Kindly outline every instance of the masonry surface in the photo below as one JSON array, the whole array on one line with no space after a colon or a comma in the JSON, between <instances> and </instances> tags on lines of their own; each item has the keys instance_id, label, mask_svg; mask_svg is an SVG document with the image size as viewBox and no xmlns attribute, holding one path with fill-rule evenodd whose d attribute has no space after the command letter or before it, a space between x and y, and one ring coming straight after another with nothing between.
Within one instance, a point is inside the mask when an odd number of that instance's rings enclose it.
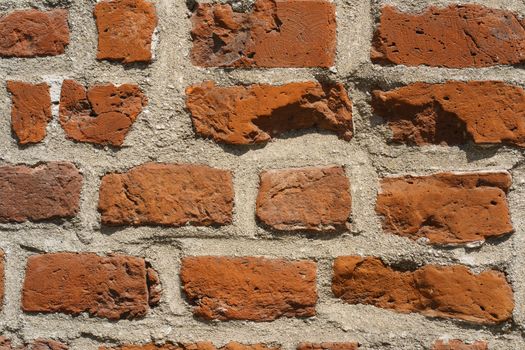
<instances>
[{"instance_id":1,"label":"masonry surface","mask_svg":"<svg viewBox=\"0 0 525 350\"><path fill-rule=\"evenodd\" d=\"M0 0L0 349L57 350L400 350L525 350L525 3L520 0L262 0L251 1L113 0Z\"/></svg>"}]
</instances>

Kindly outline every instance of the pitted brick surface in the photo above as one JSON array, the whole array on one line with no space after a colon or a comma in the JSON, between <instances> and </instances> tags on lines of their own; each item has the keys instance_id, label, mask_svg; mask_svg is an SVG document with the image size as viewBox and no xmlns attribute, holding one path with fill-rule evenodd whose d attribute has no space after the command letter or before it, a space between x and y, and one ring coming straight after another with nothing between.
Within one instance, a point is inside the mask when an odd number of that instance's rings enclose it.
<instances>
[{"instance_id":1,"label":"pitted brick surface","mask_svg":"<svg viewBox=\"0 0 525 350\"><path fill-rule=\"evenodd\" d=\"M187 98L186 103L191 113L194 126L197 133L202 136L211 138L216 141L233 144L247 144L264 143L288 131L314 128L332 131L345 140L349 140L353 137L352 106L343 84L326 84L322 85L316 82L309 82L291 83L279 86L275 86L263 84L246 86L218 87L212 81L189 87L186 91Z\"/></svg>"},{"instance_id":2,"label":"pitted brick surface","mask_svg":"<svg viewBox=\"0 0 525 350\"><path fill-rule=\"evenodd\" d=\"M514 13L504 10L489 8L476 4L465 4L463 5L453 5L443 8L432 6L421 13L414 14L400 12L392 6L383 7L379 26L375 33L371 57L375 63L402 64L409 66L427 65L453 68L484 67L499 65L525 63L525 22Z\"/></svg>"}]
</instances>

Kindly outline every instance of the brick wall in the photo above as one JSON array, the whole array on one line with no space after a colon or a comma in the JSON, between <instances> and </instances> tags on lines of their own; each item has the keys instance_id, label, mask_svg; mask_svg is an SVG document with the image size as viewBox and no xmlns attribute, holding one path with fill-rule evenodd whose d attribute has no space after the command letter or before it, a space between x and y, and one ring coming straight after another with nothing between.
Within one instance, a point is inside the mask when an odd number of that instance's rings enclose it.
<instances>
[{"instance_id":1,"label":"brick wall","mask_svg":"<svg viewBox=\"0 0 525 350\"><path fill-rule=\"evenodd\" d=\"M0 349L67 350L335 350L392 349L466 350L525 349L525 222L522 215L525 210L525 3L519 1L297 0L218 2L159 0L0 0Z\"/></svg>"}]
</instances>

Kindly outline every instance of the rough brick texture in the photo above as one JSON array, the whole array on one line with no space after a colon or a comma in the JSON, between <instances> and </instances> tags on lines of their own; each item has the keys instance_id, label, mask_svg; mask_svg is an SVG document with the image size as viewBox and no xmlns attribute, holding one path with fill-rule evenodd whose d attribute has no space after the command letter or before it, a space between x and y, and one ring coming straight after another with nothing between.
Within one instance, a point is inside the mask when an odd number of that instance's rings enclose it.
<instances>
[{"instance_id":1,"label":"rough brick texture","mask_svg":"<svg viewBox=\"0 0 525 350\"><path fill-rule=\"evenodd\" d=\"M511 318L514 305L512 290L506 279L504 274L498 271L488 270L478 274L473 273L465 267L460 265L448 266L427 265L414 271L398 271L386 266L379 258L369 257L348 256L336 258L334 265L334 273L332 283L332 290L335 296L350 304L367 304L404 313L417 312L430 317L453 318L467 321L471 323L488 324L501 323Z\"/></svg>"},{"instance_id":2,"label":"rough brick texture","mask_svg":"<svg viewBox=\"0 0 525 350\"><path fill-rule=\"evenodd\" d=\"M212 82L207 81L199 85L190 86L186 91L187 99L187 106L191 113L195 130L199 135L211 138L216 141L233 144L244 144L263 143L287 131L314 128L332 131L345 140L349 140L353 137L352 106L345 89L342 84L321 84L314 82L291 83L279 86L261 84L248 86L218 87Z\"/></svg>"},{"instance_id":3,"label":"rough brick texture","mask_svg":"<svg viewBox=\"0 0 525 350\"><path fill-rule=\"evenodd\" d=\"M80 192L82 185L82 177L77 169L73 164L65 162L48 162L33 167L24 165L8 165L0 166L0 222L9 222L38 221L57 218L67 218L74 217L79 209Z\"/></svg>"},{"instance_id":4,"label":"rough brick texture","mask_svg":"<svg viewBox=\"0 0 525 350\"><path fill-rule=\"evenodd\" d=\"M260 177L260 185L256 209L257 218L263 223L276 230L290 231L297 230L320 231L333 231L348 228L351 211L351 199L349 181L342 167L320 167L318 168L301 168L278 170L271 170L263 172Z\"/></svg>"},{"instance_id":5,"label":"rough brick texture","mask_svg":"<svg viewBox=\"0 0 525 350\"><path fill-rule=\"evenodd\" d=\"M468 344L465 343L459 340L452 340L444 341L440 340L435 342L432 349L435 350L488 350L487 343L482 341L478 341Z\"/></svg>"},{"instance_id":6,"label":"rough brick texture","mask_svg":"<svg viewBox=\"0 0 525 350\"><path fill-rule=\"evenodd\" d=\"M253 257L236 258L232 257L217 257L204 256L183 258L180 274L183 289L190 303L196 306L192 309L195 315L207 319L269 321L282 317L307 317L316 315L315 308L317 299L316 284L316 264L309 261L290 261L279 259L269 259Z\"/></svg>"},{"instance_id":7,"label":"rough brick texture","mask_svg":"<svg viewBox=\"0 0 525 350\"><path fill-rule=\"evenodd\" d=\"M125 173L115 173L104 176L100 187L99 208L103 223L109 225L162 225L179 226L188 224L204 226L213 225L225 225L231 223L234 197L231 172L200 165L185 165L149 163L132 169Z\"/></svg>"},{"instance_id":8,"label":"rough brick texture","mask_svg":"<svg viewBox=\"0 0 525 350\"><path fill-rule=\"evenodd\" d=\"M514 231L511 220L506 196L511 184L511 179L509 173L479 173L463 174L442 173L429 176L410 176L386 178L381 181L381 188L376 205L376 210L382 217L385 231L414 239L427 238L431 243L446 244L458 244L484 240L491 237L497 237Z\"/></svg>"},{"instance_id":9,"label":"rough brick texture","mask_svg":"<svg viewBox=\"0 0 525 350\"><path fill-rule=\"evenodd\" d=\"M104 0L95 5L94 14L97 23L98 35L98 49L97 58L102 59L122 61L123 63L148 62L152 61L152 39L153 33L157 24L157 19L155 5L149 1L141 0Z\"/></svg>"},{"instance_id":10,"label":"rough brick texture","mask_svg":"<svg viewBox=\"0 0 525 350\"><path fill-rule=\"evenodd\" d=\"M506 64L517 64L525 61L525 22L509 11L490 8L475 4L451 5L445 8L431 6L423 12L415 14L401 12L390 6L385 6L382 10L379 26L375 33L371 55L373 61L378 63L401 64L409 66L425 65L455 68L472 67L483 67Z\"/></svg>"},{"instance_id":11,"label":"rough brick texture","mask_svg":"<svg viewBox=\"0 0 525 350\"><path fill-rule=\"evenodd\" d=\"M211 342L198 342L193 344L173 343L167 343L159 345L154 344L138 345L126 345L119 347L112 348L102 347L98 350L279 350L279 347L271 347L264 344L252 344L248 345L235 342L231 342L220 348L215 347Z\"/></svg>"},{"instance_id":12,"label":"rough brick texture","mask_svg":"<svg viewBox=\"0 0 525 350\"><path fill-rule=\"evenodd\" d=\"M50 313L57 312L75 315L86 312L90 315L114 320L123 319L132 319L144 316L150 308L150 304L158 301L159 291L158 278L155 271L141 258L120 255L108 256L101 256L91 253L55 253L30 256L28 260L22 294L22 309L26 312L33 312Z\"/></svg>"},{"instance_id":13,"label":"rough brick texture","mask_svg":"<svg viewBox=\"0 0 525 350\"><path fill-rule=\"evenodd\" d=\"M0 56L9 57L20 57L53 56L63 54L69 42L68 11L61 9L48 11L28 10L16 11L0 17Z\"/></svg>"},{"instance_id":14,"label":"rough brick texture","mask_svg":"<svg viewBox=\"0 0 525 350\"><path fill-rule=\"evenodd\" d=\"M375 112L386 120L393 133L392 142L419 145L435 144L448 145L457 145L472 141L477 144L508 144L525 147L525 123L522 116L525 112L525 91L520 87L498 82L488 81L455 82L451 81L443 84L416 83L390 91L381 91L377 90L373 92L373 106Z\"/></svg>"},{"instance_id":15,"label":"rough brick texture","mask_svg":"<svg viewBox=\"0 0 525 350\"><path fill-rule=\"evenodd\" d=\"M36 143L42 141L46 135L46 128L52 117L51 112L51 99L49 89L49 85L45 83L33 84L15 81L7 81L7 90L11 93L12 97L11 127L20 144Z\"/></svg>"},{"instance_id":16,"label":"rough brick texture","mask_svg":"<svg viewBox=\"0 0 525 350\"><path fill-rule=\"evenodd\" d=\"M334 64L336 43L335 3L321 0L257 0L249 13L234 12L229 4L219 4L199 3L192 16L193 28L191 33L193 38L193 48L191 54L193 63L200 66L261 67L329 67Z\"/></svg>"},{"instance_id":17,"label":"rough brick texture","mask_svg":"<svg viewBox=\"0 0 525 350\"><path fill-rule=\"evenodd\" d=\"M31 342L21 346L14 346L11 341L4 337L0 337L0 350L68 350L68 347L64 344L60 342L51 340L41 339L37 339Z\"/></svg>"},{"instance_id":18,"label":"rough brick texture","mask_svg":"<svg viewBox=\"0 0 525 350\"><path fill-rule=\"evenodd\" d=\"M354 342L335 343L331 342L315 343L310 343L304 342L297 345L297 350L358 350L358 343Z\"/></svg>"},{"instance_id":19,"label":"rough brick texture","mask_svg":"<svg viewBox=\"0 0 525 350\"><path fill-rule=\"evenodd\" d=\"M87 90L80 84L72 80L64 80L60 100L60 123L68 138L78 142L86 142L106 145L121 146L130 128L147 103L147 99L138 86L133 84L124 84L117 87L111 84L93 86Z\"/></svg>"}]
</instances>

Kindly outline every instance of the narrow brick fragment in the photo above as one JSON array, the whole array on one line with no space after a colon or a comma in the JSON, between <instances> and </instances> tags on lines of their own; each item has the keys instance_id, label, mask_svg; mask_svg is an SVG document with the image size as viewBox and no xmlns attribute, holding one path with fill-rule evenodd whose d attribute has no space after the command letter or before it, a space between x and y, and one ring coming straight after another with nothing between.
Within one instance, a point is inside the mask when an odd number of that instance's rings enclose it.
<instances>
[{"instance_id":1,"label":"narrow brick fragment","mask_svg":"<svg viewBox=\"0 0 525 350\"><path fill-rule=\"evenodd\" d=\"M201 165L186 165L149 163L134 168L125 173L115 173L104 176L100 187L99 206L103 223L109 225L161 225L178 226L189 224L202 226L231 224L232 218L234 192L233 191L232 176L230 172Z\"/></svg>"},{"instance_id":2,"label":"narrow brick fragment","mask_svg":"<svg viewBox=\"0 0 525 350\"><path fill-rule=\"evenodd\" d=\"M133 84L125 84L117 86L110 84L93 86L87 90L80 84L72 80L64 80L60 100L60 123L68 138L78 142L85 142L106 145L121 146L128 132L138 116L142 111L143 107L147 105L147 99L138 86Z\"/></svg>"},{"instance_id":3,"label":"narrow brick fragment","mask_svg":"<svg viewBox=\"0 0 525 350\"><path fill-rule=\"evenodd\" d=\"M446 341L440 340L435 342L433 346L433 350L488 350L488 346L486 342L482 341L478 341L468 344L465 343L459 340L450 340Z\"/></svg>"},{"instance_id":4,"label":"narrow brick fragment","mask_svg":"<svg viewBox=\"0 0 525 350\"><path fill-rule=\"evenodd\" d=\"M445 8L431 6L423 12L417 14L403 13L391 6L383 7L379 25L374 36L371 58L375 63L400 64L411 66L424 65L454 68L483 67L498 65L517 64L525 62L525 21L519 19L516 14L510 11L490 8L475 4L451 5Z\"/></svg>"},{"instance_id":5,"label":"narrow brick fragment","mask_svg":"<svg viewBox=\"0 0 525 350\"><path fill-rule=\"evenodd\" d=\"M187 99L186 104L191 113L194 126L197 133L204 137L209 137L219 142L234 144L250 144L267 142L272 138L289 131L314 128L332 131L345 140L349 140L353 137L352 106L343 84L322 84L315 82L307 82L293 83L277 86L262 84L248 86L216 87L213 82L208 81L201 84L189 87L186 91Z\"/></svg>"},{"instance_id":6,"label":"narrow brick fragment","mask_svg":"<svg viewBox=\"0 0 525 350\"><path fill-rule=\"evenodd\" d=\"M260 185L256 209L257 218L263 223L274 229L288 231L299 230L318 231L322 232L339 230L348 228L351 211L351 199L349 181L342 167L313 167L311 168L301 168L264 171L260 177Z\"/></svg>"},{"instance_id":7,"label":"narrow brick fragment","mask_svg":"<svg viewBox=\"0 0 525 350\"><path fill-rule=\"evenodd\" d=\"M304 342L297 345L297 350L358 350L359 344L356 342L334 342L312 343Z\"/></svg>"},{"instance_id":8,"label":"narrow brick fragment","mask_svg":"<svg viewBox=\"0 0 525 350\"><path fill-rule=\"evenodd\" d=\"M0 350L66 350L69 348L64 344L58 341L43 339L37 339L33 341L17 347L13 346L11 341L4 337L0 337Z\"/></svg>"},{"instance_id":9,"label":"narrow brick fragment","mask_svg":"<svg viewBox=\"0 0 525 350\"><path fill-rule=\"evenodd\" d=\"M269 259L253 257L245 257L239 258L202 256L182 258L181 277L183 289L190 303L195 306L193 310L195 315L207 319L269 321L282 317L309 317L315 315L315 307L317 299L316 284L316 263L308 261L288 261L280 259Z\"/></svg>"},{"instance_id":10,"label":"narrow brick fragment","mask_svg":"<svg viewBox=\"0 0 525 350\"><path fill-rule=\"evenodd\" d=\"M506 321L511 318L514 305L512 290L503 273L491 269L478 274L473 273L465 267L460 265L448 266L427 265L414 271L398 271L386 266L379 258L369 257L348 256L336 258L334 265L334 273L332 281L332 290L335 296L350 304L367 304L404 313L418 312L430 317L453 318L480 324L494 324Z\"/></svg>"},{"instance_id":11,"label":"narrow brick fragment","mask_svg":"<svg viewBox=\"0 0 525 350\"><path fill-rule=\"evenodd\" d=\"M73 164L64 162L48 162L33 167L24 165L8 165L0 166L0 222L11 222L38 221L55 218L69 218L75 216L79 209L80 192L82 185L82 177L77 169Z\"/></svg>"},{"instance_id":12,"label":"narrow brick fragment","mask_svg":"<svg viewBox=\"0 0 525 350\"><path fill-rule=\"evenodd\" d=\"M68 13L66 10L59 9L48 11L28 10L16 11L0 17L0 56L9 57L22 57L53 56L63 54L69 41Z\"/></svg>"},{"instance_id":13,"label":"narrow brick fragment","mask_svg":"<svg viewBox=\"0 0 525 350\"><path fill-rule=\"evenodd\" d=\"M94 14L97 23L98 33L98 48L97 59L103 59L121 61L124 63L145 62L150 62L152 59L152 37L157 24L157 18L155 6L153 3L143 0L103 0L95 5Z\"/></svg>"},{"instance_id":14,"label":"narrow brick fragment","mask_svg":"<svg viewBox=\"0 0 525 350\"><path fill-rule=\"evenodd\" d=\"M75 315L86 312L90 315L114 320L123 319L132 319L144 316L150 308L150 290L159 288L155 284L148 280L148 266L144 259L130 256L118 255L104 257L91 253L54 253L30 256L28 260L22 294L22 309L27 312L53 313L57 312Z\"/></svg>"},{"instance_id":15,"label":"narrow brick fragment","mask_svg":"<svg viewBox=\"0 0 525 350\"><path fill-rule=\"evenodd\" d=\"M231 342L222 347L218 348L209 342L198 342L193 344L173 343L166 343L161 345L153 344L154 343L143 345L126 345L119 347L112 348L100 347L99 350L279 350L279 347L270 347L264 344L252 344L248 345L235 342Z\"/></svg>"},{"instance_id":16,"label":"narrow brick fragment","mask_svg":"<svg viewBox=\"0 0 525 350\"><path fill-rule=\"evenodd\" d=\"M241 67L329 67L334 64L336 43L336 31L335 4L325 0L256 0L252 11L247 13L234 12L230 4L220 4L202 3L198 5L192 17L193 27L192 31L193 45L191 56L194 64L207 67L218 66Z\"/></svg>"},{"instance_id":17,"label":"narrow brick fragment","mask_svg":"<svg viewBox=\"0 0 525 350\"><path fill-rule=\"evenodd\" d=\"M0 310L3 309L4 302L5 288L5 255L3 250L0 250Z\"/></svg>"},{"instance_id":18,"label":"narrow brick fragment","mask_svg":"<svg viewBox=\"0 0 525 350\"><path fill-rule=\"evenodd\" d=\"M447 145L457 145L472 141L477 144L507 144L525 147L525 91L520 87L494 81L476 81L464 82L451 81L441 84L416 83L389 91L374 91L372 103L375 112L386 120L393 133L392 142L419 145L436 144Z\"/></svg>"},{"instance_id":19,"label":"narrow brick fragment","mask_svg":"<svg viewBox=\"0 0 525 350\"><path fill-rule=\"evenodd\" d=\"M51 99L49 89L49 85L45 83L35 84L13 81L7 81L7 90L11 93L12 97L11 126L20 144L37 143L41 141L45 138L47 125L52 118L51 109Z\"/></svg>"},{"instance_id":20,"label":"narrow brick fragment","mask_svg":"<svg viewBox=\"0 0 525 350\"><path fill-rule=\"evenodd\" d=\"M486 238L502 236L514 231L510 216L506 195L511 185L511 176L507 173L473 173L463 174L441 173L428 176L410 176L386 178L382 180L380 192L377 199L376 210L382 217L384 231L413 239L426 238L432 243L443 244L458 244L485 240Z\"/></svg>"}]
</instances>

